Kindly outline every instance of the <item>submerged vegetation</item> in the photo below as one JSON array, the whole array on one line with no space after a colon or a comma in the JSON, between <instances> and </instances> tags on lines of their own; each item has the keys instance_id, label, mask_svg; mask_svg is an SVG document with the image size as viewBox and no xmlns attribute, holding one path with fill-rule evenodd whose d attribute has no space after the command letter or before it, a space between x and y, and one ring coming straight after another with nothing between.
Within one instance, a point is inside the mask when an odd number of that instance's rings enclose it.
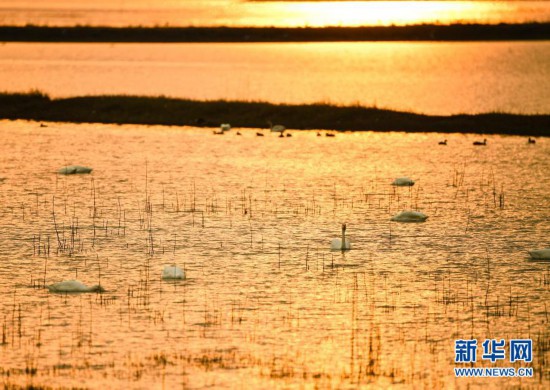
<instances>
[{"instance_id":1,"label":"submerged vegetation","mask_svg":"<svg viewBox=\"0 0 550 390\"><path fill-rule=\"evenodd\" d=\"M375 41L432 41L436 40L457 41L545 40L550 39L550 23L527 23L525 24L498 24L494 25L476 24L459 24L447 25L427 24L403 26L334 27L291 27L287 28L273 27L105 27L80 26L71 27L23 26L0 26L0 41L67 42L286 42Z\"/></svg>"},{"instance_id":2,"label":"submerged vegetation","mask_svg":"<svg viewBox=\"0 0 550 390\"><path fill-rule=\"evenodd\" d=\"M435 388L449 388L453 353L452 338L482 338L490 331L507 338L522 335L534 339L534 378L502 378L503 388L540 383L542 387L549 381L548 360L549 349L548 314L544 299L550 286L550 270L541 266L525 274L519 283L506 273L494 272L502 264L500 255L474 248L470 253L449 256L427 269L417 263L423 254L413 255L407 235L416 234L405 228L375 233L377 254L361 255L369 246L358 247L354 255L326 253L325 237L310 236L281 250L281 230L268 230L271 224L287 215L312 226L346 215L358 221L370 216L369 225L377 232L378 217L419 201L434 211L446 203L457 215L457 225L439 233L439 241L458 235L468 242L484 231L478 215L493 216L504 211L492 197L497 192L495 175L467 177L466 167L447 173L444 203L410 187L402 191L376 179L360 187L347 187L341 193L322 191L298 199L295 191L270 186L243 187L241 191L219 192L182 179L161 185L150 176L146 167L131 186L100 173L88 178L62 176L18 207L8 207L0 216L5 222L17 218L25 222L30 263L25 264L24 287L14 288L3 304L2 353L18 358L0 367L0 376L6 389L32 388L49 389L44 383L74 387L85 377L87 386L142 387L161 382L169 388L181 387L234 387L243 378L255 388L286 388L301 385L322 388L401 385L411 387L429 383ZM111 289L96 296L55 295L48 299L43 289L46 280L69 271L99 280L102 274ZM167 283L158 279L159 263L171 254L188 262L192 275L191 283ZM234 282L218 275L220 271L229 272L235 262L241 279L251 285L254 277L264 278L260 292L237 293ZM128 339L140 331L140 352L108 346L113 326ZM530 299L528 283L543 297L539 303ZM270 282L281 279L286 290L270 290ZM230 235L249 225L250 245L247 234ZM205 244L192 238L209 231ZM163 340L168 337L171 342L152 346L151 339ZM415 275L411 280L396 264ZM231 294L218 294L226 284ZM311 289L315 298L309 301L307 290ZM117 273L126 274L126 280L118 280ZM408 253L405 262L398 253ZM469 385L468 378L457 383ZM34 302L27 297L39 296Z\"/></svg>"},{"instance_id":3,"label":"submerged vegetation","mask_svg":"<svg viewBox=\"0 0 550 390\"><path fill-rule=\"evenodd\" d=\"M531 222L547 220L546 198L544 169L514 170L515 161L526 161L532 168L544 161L545 141L533 146L524 141L511 162L506 136L497 152L490 152L493 145L440 161L430 157L450 154L447 148L434 147L434 154L419 145L435 145L438 135L402 137L392 134L361 137L342 135L336 142L310 134L287 141L259 142L255 137L242 137L249 145L198 131L151 132L107 126L109 131L68 124L42 129L30 123L3 123L4 156L10 177L0 188L0 223L4 226L0 288L5 297L0 304L0 377L6 389L93 388L152 388L161 384L166 388L327 388L400 387L463 388L481 383L475 378L454 378L455 357L455 339L528 338L533 340L533 364L481 361L475 367L532 367L533 378L493 378L494 388L546 388L550 380L550 340L547 299L550 292L550 268L547 263L529 261L525 250L545 241L545 226ZM52 282L73 277L105 286L105 292L82 295L49 293L44 287ZM392 224L390 216L403 209L423 209L431 216L426 224ZM90 163L95 169L88 175L58 175L55 164L66 159ZM330 238L339 233L340 221L347 221L352 251L330 252ZM415 174L415 186L391 186L391 177L400 166ZM179 263L186 272L186 280L161 280L163 265ZM354 175L348 182L340 172ZM465 151L476 149L468 141Z\"/></svg>"},{"instance_id":4,"label":"submerged vegetation","mask_svg":"<svg viewBox=\"0 0 550 390\"><path fill-rule=\"evenodd\" d=\"M126 96L90 96L53 99L41 92L21 93L0 93L0 119L21 119L45 121L104 123L216 127L223 123L229 122L233 127L256 128L264 128L269 120L282 123L289 129L325 129L345 131L358 131L362 130L377 131L439 132L502 134L533 136L550 136L550 115L529 115L498 113L441 116L427 115L361 106L338 106L321 103L297 105L220 100L216 101L199 101L162 97Z\"/></svg>"}]
</instances>

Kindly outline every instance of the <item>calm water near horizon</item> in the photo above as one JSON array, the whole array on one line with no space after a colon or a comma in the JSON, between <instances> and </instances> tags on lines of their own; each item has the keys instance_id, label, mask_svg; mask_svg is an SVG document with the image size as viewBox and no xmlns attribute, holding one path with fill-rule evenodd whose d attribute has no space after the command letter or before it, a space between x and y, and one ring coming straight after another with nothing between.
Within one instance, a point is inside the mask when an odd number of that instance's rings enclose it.
<instances>
[{"instance_id":1,"label":"calm water near horizon","mask_svg":"<svg viewBox=\"0 0 550 390\"><path fill-rule=\"evenodd\" d=\"M256 1L234 0L130 0L81 0L77 2L64 0L0 0L0 25L24 25L28 24L58 26L88 25L93 26L295 26L303 27L312 26L405 25L409 24L432 23L448 24L453 23L517 23L550 21L550 3L545 1L341 1Z\"/></svg>"},{"instance_id":2,"label":"calm water near horizon","mask_svg":"<svg viewBox=\"0 0 550 390\"><path fill-rule=\"evenodd\" d=\"M432 114L476 113L492 111L531 114L550 113L550 41L538 42L385 42L335 43L135 44L6 43L0 46L0 91L25 92L35 88L56 97L87 95L120 94L157 96L161 95L202 100L223 99L297 104L323 102L344 105L356 104Z\"/></svg>"},{"instance_id":3,"label":"calm water near horizon","mask_svg":"<svg viewBox=\"0 0 550 390\"><path fill-rule=\"evenodd\" d=\"M333 138L317 136L315 131L291 131L294 137L281 139L265 130L265 138L254 135L263 129L233 129L222 137L205 128L55 123L0 121L0 277L2 340L0 344L0 376L4 384L62 387L115 388L425 388L546 388L550 387L548 305L550 298L550 263L530 261L526 250L549 247L550 141L544 137L529 145L524 137L488 135L486 147L472 146L479 136L458 134L340 133ZM476 367L534 367L535 378L454 379L455 339L533 339L533 363L478 360ZM105 294L50 294L42 285L75 278L89 285L102 283ZM417 209L430 216L424 224L390 223L390 217L403 209ZM346 222L353 249L347 253L330 252L330 240L340 235L340 224ZM162 266L174 263L186 268L187 278L184 282L161 281ZM61 176L55 172L67 163L94 167L90 175ZM414 187L391 187L394 177L408 176L416 180ZM449 146L437 145L445 137Z\"/></svg>"}]
</instances>

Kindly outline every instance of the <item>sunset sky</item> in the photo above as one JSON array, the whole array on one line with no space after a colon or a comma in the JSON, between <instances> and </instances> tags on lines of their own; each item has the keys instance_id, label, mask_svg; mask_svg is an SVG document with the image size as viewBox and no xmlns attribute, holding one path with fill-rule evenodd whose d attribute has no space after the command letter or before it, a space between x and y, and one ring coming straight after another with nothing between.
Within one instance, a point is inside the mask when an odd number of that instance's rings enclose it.
<instances>
[{"instance_id":1,"label":"sunset sky","mask_svg":"<svg viewBox=\"0 0 550 390\"><path fill-rule=\"evenodd\" d=\"M65 0L0 0L0 24L75 25L101 25L124 26L132 25L207 26L217 25L232 26L342 26L435 23L447 24L461 22L486 23L544 21L550 21L550 3L542 1L254 1L232 0L166 0L162 1L142 0L85 0L77 2Z\"/></svg>"}]
</instances>

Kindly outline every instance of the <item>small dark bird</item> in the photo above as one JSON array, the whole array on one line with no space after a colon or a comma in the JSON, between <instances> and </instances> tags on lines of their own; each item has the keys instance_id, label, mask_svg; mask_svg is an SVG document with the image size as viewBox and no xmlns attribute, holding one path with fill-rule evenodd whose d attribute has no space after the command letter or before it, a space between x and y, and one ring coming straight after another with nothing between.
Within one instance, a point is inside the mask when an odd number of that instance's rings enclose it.
<instances>
[{"instance_id":1,"label":"small dark bird","mask_svg":"<svg viewBox=\"0 0 550 390\"><path fill-rule=\"evenodd\" d=\"M536 140L531 138L530 136L528 139L528 143L531 144L535 144L536 142Z\"/></svg>"},{"instance_id":2,"label":"small dark bird","mask_svg":"<svg viewBox=\"0 0 550 390\"><path fill-rule=\"evenodd\" d=\"M440 141L439 144L440 145L447 145L447 140L445 139L444 141Z\"/></svg>"},{"instance_id":3,"label":"small dark bird","mask_svg":"<svg viewBox=\"0 0 550 390\"><path fill-rule=\"evenodd\" d=\"M242 134L239 132L237 132L236 135L239 136Z\"/></svg>"},{"instance_id":4,"label":"small dark bird","mask_svg":"<svg viewBox=\"0 0 550 390\"><path fill-rule=\"evenodd\" d=\"M328 137L335 137L335 134L331 133L326 133L325 136Z\"/></svg>"},{"instance_id":5,"label":"small dark bird","mask_svg":"<svg viewBox=\"0 0 550 390\"><path fill-rule=\"evenodd\" d=\"M488 143L485 142L488 140L484 139L483 142L477 141L473 142L473 145L480 146L484 146Z\"/></svg>"},{"instance_id":6,"label":"small dark bird","mask_svg":"<svg viewBox=\"0 0 550 390\"><path fill-rule=\"evenodd\" d=\"M290 133L286 133L286 137L292 137L292 134Z\"/></svg>"},{"instance_id":7,"label":"small dark bird","mask_svg":"<svg viewBox=\"0 0 550 390\"><path fill-rule=\"evenodd\" d=\"M48 126L42 123L40 125L41 128L45 127L49 127Z\"/></svg>"},{"instance_id":8,"label":"small dark bird","mask_svg":"<svg viewBox=\"0 0 550 390\"><path fill-rule=\"evenodd\" d=\"M262 136L263 138L264 134L263 133L257 132L256 131L256 136Z\"/></svg>"},{"instance_id":9,"label":"small dark bird","mask_svg":"<svg viewBox=\"0 0 550 390\"><path fill-rule=\"evenodd\" d=\"M319 132L317 132L317 136L321 136L321 133Z\"/></svg>"}]
</instances>

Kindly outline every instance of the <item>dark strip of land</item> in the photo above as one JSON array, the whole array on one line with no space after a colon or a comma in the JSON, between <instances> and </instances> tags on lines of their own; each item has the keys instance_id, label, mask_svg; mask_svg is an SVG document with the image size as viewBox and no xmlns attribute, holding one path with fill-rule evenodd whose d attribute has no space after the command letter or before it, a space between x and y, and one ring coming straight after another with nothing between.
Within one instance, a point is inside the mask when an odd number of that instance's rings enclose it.
<instances>
[{"instance_id":1,"label":"dark strip of land","mask_svg":"<svg viewBox=\"0 0 550 390\"><path fill-rule=\"evenodd\" d=\"M0 41L25 42L130 42L153 43L184 42L326 42L349 41L471 41L550 40L550 23L528 23L526 24L498 24L494 25L476 24L435 25L429 24L402 26L340 27L300 28L258 27L101 27L81 26L69 27L25 26L0 26Z\"/></svg>"},{"instance_id":2,"label":"dark strip of land","mask_svg":"<svg viewBox=\"0 0 550 390\"><path fill-rule=\"evenodd\" d=\"M447 132L523 135L528 136L550 136L550 115L523 115L495 113L468 115L434 116L358 106L335 106L324 104L292 105L257 102L222 101L198 101L160 97L118 96L90 96L53 99L39 92L24 94L0 93L0 119L23 119L41 121L80 122L101 123L190 126L205 127L217 127L222 123L230 123L234 127L265 128L268 121L284 124L288 129L321 129L347 131L368 131Z\"/></svg>"}]
</instances>

